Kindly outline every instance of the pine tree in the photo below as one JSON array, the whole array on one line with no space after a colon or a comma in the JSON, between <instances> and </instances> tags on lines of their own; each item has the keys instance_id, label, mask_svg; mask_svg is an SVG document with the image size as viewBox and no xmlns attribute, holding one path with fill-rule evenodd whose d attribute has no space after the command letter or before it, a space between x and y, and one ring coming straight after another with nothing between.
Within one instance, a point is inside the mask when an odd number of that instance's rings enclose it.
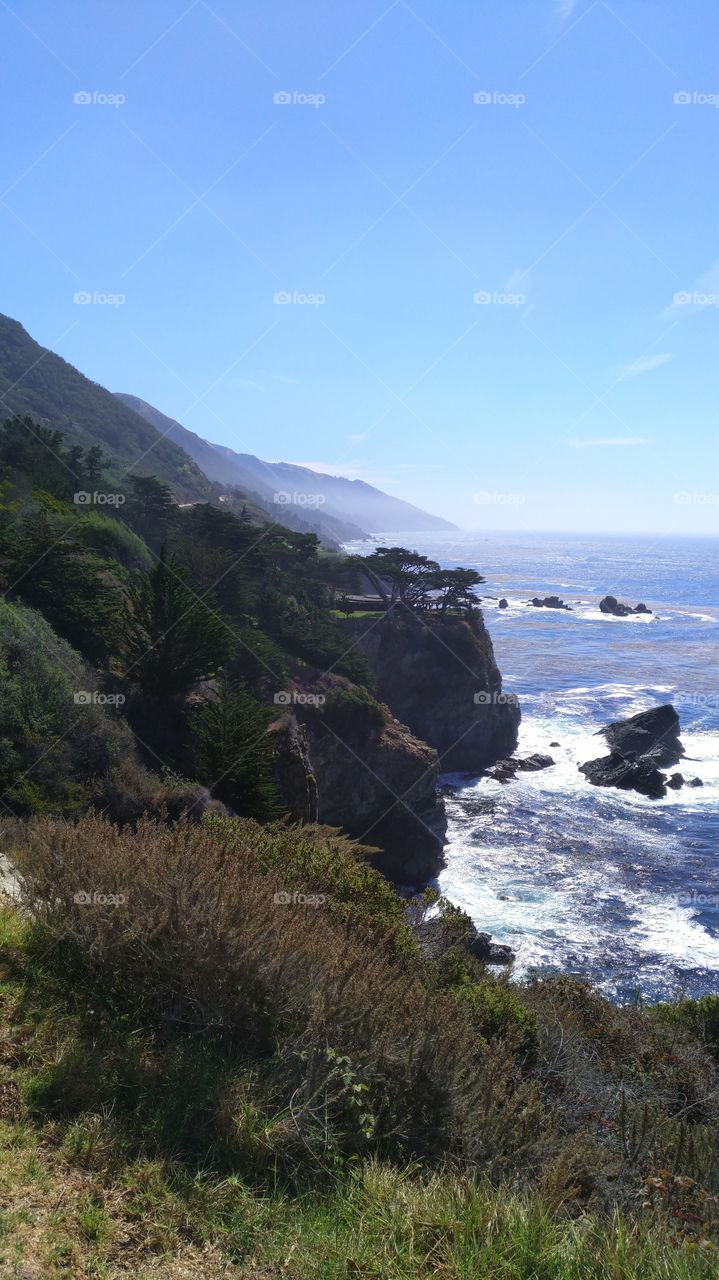
<instances>
[{"instance_id":1,"label":"pine tree","mask_svg":"<svg viewBox=\"0 0 719 1280\"><path fill-rule=\"evenodd\" d=\"M233 639L231 629L217 611L214 599L210 596L199 597L186 586L179 564L167 558L163 547L157 564L144 579L133 595L134 623L130 639L130 662L126 675L137 680L147 693L165 696L184 691L198 681L215 675L232 651Z\"/></svg>"},{"instance_id":2,"label":"pine tree","mask_svg":"<svg viewBox=\"0 0 719 1280\"><path fill-rule=\"evenodd\" d=\"M239 815L266 821L278 816L281 808L274 772L272 745L267 735L267 728L272 719L272 712L260 704L238 684L233 684L223 675L215 697L206 699L190 718L197 771L200 780Z\"/></svg>"}]
</instances>

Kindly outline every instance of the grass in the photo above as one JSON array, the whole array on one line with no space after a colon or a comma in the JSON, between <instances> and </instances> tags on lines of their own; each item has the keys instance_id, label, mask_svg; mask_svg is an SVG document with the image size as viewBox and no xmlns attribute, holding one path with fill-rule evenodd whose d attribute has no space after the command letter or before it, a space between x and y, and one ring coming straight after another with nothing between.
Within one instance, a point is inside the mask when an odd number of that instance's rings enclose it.
<instances>
[{"instance_id":1,"label":"grass","mask_svg":"<svg viewBox=\"0 0 719 1280\"><path fill-rule=\"evenodd\" d=\"M351 610L347 612L340 609L329 610L331 616L345 620L349 618L380 618L384 616L385 610L374 611L370 610Z\"/></svg>"},{"instance_id":2,"label":"grass","mask_svg":"<svg viewBox=\"0 0 719 1280\"><path fill-rule=\"evenodd\" d=\"M90 990L69 988L48 957L37 953L37 931L13 906L0 910L0 1275L56 1280L62 1277L173 1280L198 1276L244 1280L455 1280L655 1280L697 1280L716 1275L717 1247L701 1236L680 1240L676 1227L649 1198L638 1214L584 1212L570 1198L557 1206L545 1195L470 1177L446 1164L430 1172L414 1162L399 1168L377 1158L351 1160L317 1187L294 1191L270 1168L259 1179L228 1166L217 1149L172 1141L178 1104L202 1117L211 1109L215 1065L205 1043L192 1040L153 1096L151 1090L139 1112L125 1095L147 1088L151 1072L134 1078L152 1050L146 1028L130 1014L92 1004ZM239 1117L249 1132L254 1122L249 1111ZM171 1064L174 1044L168 1039L165 1051ZM93 1043L104 1061L92 1059Z\"/></svg>"}]
</instances>

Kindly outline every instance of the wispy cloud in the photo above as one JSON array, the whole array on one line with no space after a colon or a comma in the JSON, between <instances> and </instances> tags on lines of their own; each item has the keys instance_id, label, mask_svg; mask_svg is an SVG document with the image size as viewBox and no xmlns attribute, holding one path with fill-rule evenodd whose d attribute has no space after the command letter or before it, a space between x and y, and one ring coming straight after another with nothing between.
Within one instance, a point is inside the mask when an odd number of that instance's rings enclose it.
<instances>
[{"instance_id":1,"label":"wispy cloud","mask_svg":"<svg viewBox=\"0 0 719 1280\"><path fill-rule=\"evenodd\" d=\"M572 15L576 6L577 0L555 0L555 7L559 16L562 21L567 21Z\"/></svg>"},{"instance_id":2,"label":"wispy cloud","mask_svg":"<svg viewBox=\"0 0 719 1280\"><path fill-rule=\"evenodd\" d=\"M671 351L651 356L646 356L639 359L628 365L624 370L622 374L622 378L630 378L640 376L660 367L668 363L675 357Z\"/></svg>"},{"instance_id":3,"label":"wispy cloud","mask_svg":"<svg viewBox=\"0 0 719 1280\"><path fill-rule=\"evenodd\" d=\"M573 448L611 448L641 446L648 443L647 439L640 437L600 437L596 438L574 438L567 441L568 445Z\"/></svg>"},{"instance_id":4,"label":"wispy cloud","mask_svg":"<svg viewBox=\"0 0 719 1280\"><path fill-rule=\"evenodd\" d=\"M255 380L248 378L232 378L228 380L231 385L239 388L255 390L262 392L266 392L266 387Z\"/></svg>"}]
</instances>

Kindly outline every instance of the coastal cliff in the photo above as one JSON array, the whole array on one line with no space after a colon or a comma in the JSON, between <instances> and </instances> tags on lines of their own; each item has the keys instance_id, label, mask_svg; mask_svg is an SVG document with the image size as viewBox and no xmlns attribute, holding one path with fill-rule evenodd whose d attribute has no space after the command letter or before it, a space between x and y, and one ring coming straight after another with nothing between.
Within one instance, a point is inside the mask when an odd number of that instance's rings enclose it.
<instances>
[{"instance_id":1,"label":"coastal cliff","mask_svg":"<svg viewBox=\"0 0 719 1280\"><path fill-rule=\"evenodd\" d=\"M276 725L276 768L282 796L294 819L336 825L356 838L379 849L375 865L395 882L422 883L434 877L442 867L446 817L437 782L441 769L478 772L515 749L520 713L517 700L504 695L489 635L480 616L425 623L414 619L349 619L345 627L350 642L366 659L376 687L374 696L340 676L301 673L301 696Z\"/></svg>"},{"instance_id":2,"label":"coastal cliff","mask_svg":"<svg viewBox=\"0 0 719 1280\"><path fill-rule=\"evenodd\" d=\"M339 827L364 844L378 849L373 864L393 881L417 884L431 879L442 867L446 819L443 802L437 791L438 754L392 715L389 709L345 679L329 676L313 681L310 695L318 702L297 704L277 728L276 768L283 797L294 819Z\"/></svg>"},{"instance_id":3,"label":"coastal cliff","mask_svg":"<svg viewBox=\"0 0 719 1280\"><path fill-rule=\"evenodd\" d=\"M478 772L515 750L521 714L517 699L502 692L502 679L494 655L491 639L480 613L448 618L420 618L408 612L398 619L349 618L344 626L356 647L366 657L376 681L377 697L418 737L437 750L440 770Z\"/></svg>"}]
</instances>

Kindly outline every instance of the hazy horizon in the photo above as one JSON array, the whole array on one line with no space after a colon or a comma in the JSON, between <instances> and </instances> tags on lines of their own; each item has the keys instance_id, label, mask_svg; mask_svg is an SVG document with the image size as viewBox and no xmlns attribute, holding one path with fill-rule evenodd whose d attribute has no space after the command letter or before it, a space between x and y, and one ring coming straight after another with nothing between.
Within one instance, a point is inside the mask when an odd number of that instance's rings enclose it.
<instances>
[{"instance_id":1,"label":"hazy horizon","mask_svg":"<svg viewBox=\"0 0 719 1280\"><path fill-rule=\"evenodd\" d=\"M717 19L709 0L698 0L689 11L659 11L644 0L506 0L500 5L372 0L352 5L166 0L66 7L39 0L28 11L3 3L0 28L9 58L2 90L8 119L0 207L5 243L2 307L40 341L104 386L135 394L213 443L367 482L471 530L716 536L719 529L716 414L719 329L719 248L714 224L719 85L709 38Z\"/></svg>"}]
</instances>

